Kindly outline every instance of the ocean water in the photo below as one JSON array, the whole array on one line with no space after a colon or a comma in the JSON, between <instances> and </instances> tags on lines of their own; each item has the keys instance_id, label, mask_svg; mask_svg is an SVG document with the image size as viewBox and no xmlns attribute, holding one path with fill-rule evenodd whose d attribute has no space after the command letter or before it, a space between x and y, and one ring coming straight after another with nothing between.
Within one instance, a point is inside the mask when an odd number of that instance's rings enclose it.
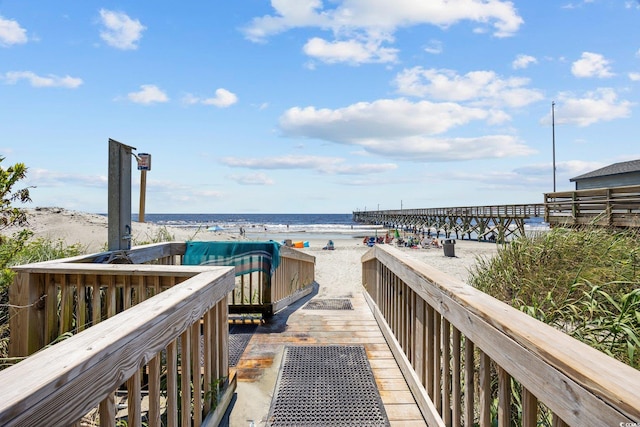
<instances>
[{"instance_id":1,"label":"ocean water","mask_svg":"<svg viewBox=\"0 0 640 427\"><path fill-rule=\"evenodd\" d=\"M245 236L252 240L271 240L280 241L288 239L295 240L353 238L360 238L364 236L375 235L383 226L357 223L353 221L351 213L347 214L145 214L145 222L164 226L189 228L195 230L201 229L203 231L220 228L219 231L239 235L241 226L245 231ZM132 220L138 221L138 214L132 214Z\"/></svg>"},{"instance_id":2,"label":"ocean water","mask_svg":"<svg viewBox=\"0 0 640 427\"><path fill-rule=\"evenodd\" d=\"M232 234L240 234L240 228L244 229L246 238L253 240L266 240L283 241L289 239L294 241L315 240L326 240L346 238L359 238L382 235L385 229L383 225L362 224L354 222L351 214L145 214L145 222L163 226L178 227L183 227L204 232L213 232L209 229ZM529 236L548 231L548 224L543 223L541 218L533 218L525 222L525 233ZM404 230L403 234L412 235L414 230ZM132 214L132 219L138 222L138 214ZM477 235L472 232L471 239L477 239ZM467 235L458 238L469 239ZM437 237L445 237L442 232ZM455 239L455 233L449 237ZM431 229L432 233L436 235L435 230Z\"/></svg>"}]
</instances>

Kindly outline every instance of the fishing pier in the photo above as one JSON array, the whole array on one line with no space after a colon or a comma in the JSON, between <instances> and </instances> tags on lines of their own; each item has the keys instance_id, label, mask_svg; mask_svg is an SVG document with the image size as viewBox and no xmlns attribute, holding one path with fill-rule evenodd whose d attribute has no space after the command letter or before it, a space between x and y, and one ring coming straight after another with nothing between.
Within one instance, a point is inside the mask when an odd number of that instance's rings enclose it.
<instances>
[{"instance_id":1,"label":"fishing pier","mask_svg":"<svg viewBox=\"0 0 640 427\"><path fill-rule=\"evenodd\" d=\"M512 236L525 236L525 224L533 219L543 220L551 226L575 227L587 225L620 228L640 228L640 186L627 186L578 190L548 193L544 193L544 203L534 204L496 205L392 210L356 211L352 213L353 221L358 222L411 231L431 231L439 236L441 232L447 238L453 237L471 239L473 234L479 240L486 240L487 236L494 235L498 241L503 241Z\"/></svg>"},{"instance_id":2,"label":"fishing pier","mask_svg":"<svg viewBox=\"0 0 640 427\"><path fill-rule=\"evenodd\" d=\"M338 249L313 256L303 250L281 247L276 271L245 271L235 266L184 265L189 249L185 243L173 242L14 267L17 275L10 291L11 356L26 359L0 372L0 426L66 425L79 426L217 426L371 425L382 426L484 426L536 425L571 426L636 425L640 420L639 372L434 268L409 257L399 249L385 244L363 249L355 259L347 258ZM314 266L330 255L361 266L361 276L353 282L338 273L334 283L317 283ZM230 311L241 312L244 304L248 313L265 312L257 323Z\"/></svg>"},{"instance_id":3,"label":"fishing pier","mask_svg":"<svg viewBox=\"0 0 640 427\"><path fill-rule=\"evenodd\" d=\"M433 231L436 236L442 233L449 239L454 233L457 238L470 238L474 234L478 240L485 240L492 234L500 242L511 236L523 236L525 232L525 223L532 218L545 218L545 204L522 204L520 205L503 205L439 208L363 211L353 212L353 220L357 222L380 225L389 228L418 231Z\"/></svg>"}]
</instances>

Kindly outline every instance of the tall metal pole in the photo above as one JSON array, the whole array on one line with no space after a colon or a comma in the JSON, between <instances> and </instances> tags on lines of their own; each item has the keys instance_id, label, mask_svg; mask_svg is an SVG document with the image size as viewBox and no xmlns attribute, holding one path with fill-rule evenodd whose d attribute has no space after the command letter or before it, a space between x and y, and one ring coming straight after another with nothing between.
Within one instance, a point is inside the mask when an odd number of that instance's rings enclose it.
<instances>
[{"instance_id":1,"label":"tall metal pole","mask_svg":"<svg viewBox=\"0 0 640 427\"><path fill-rule=\"evenodd\" d=\"M555 103L556 102L552 101L552 141L553 163L553 192L556 192L556 167L555 144Z\"/></svg>"}]
</instances>

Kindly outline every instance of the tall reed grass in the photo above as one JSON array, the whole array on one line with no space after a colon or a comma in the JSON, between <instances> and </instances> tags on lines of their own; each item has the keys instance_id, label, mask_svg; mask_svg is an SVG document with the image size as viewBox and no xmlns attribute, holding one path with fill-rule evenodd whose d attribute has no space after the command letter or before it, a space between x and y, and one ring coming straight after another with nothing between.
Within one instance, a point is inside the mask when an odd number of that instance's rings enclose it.
<instances>
[{"instance_id":1,"label":"tall reed grass","mask_svg":"<svg viewBox=\"0 0 640 427\"><path fill-rule=\"evenodd\" d=\"M495 258L480 258L472 271L470 281L473 286L607 354L637 369L640 367L640 235L634 231L620 231L597 228L572 229L554 228L550 232L531 237L524 237L503 245Z\"/></svg>"}]
</instances>

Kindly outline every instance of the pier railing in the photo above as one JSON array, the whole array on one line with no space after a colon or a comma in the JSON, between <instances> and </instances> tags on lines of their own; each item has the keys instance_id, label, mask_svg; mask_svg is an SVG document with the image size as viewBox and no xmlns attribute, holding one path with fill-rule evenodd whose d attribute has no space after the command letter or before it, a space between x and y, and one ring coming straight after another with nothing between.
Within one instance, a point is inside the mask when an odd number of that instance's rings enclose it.
<instances>
[{"instance_id":1,"label":"pier railing","mask_svg":"<svg viewBox=\"0 0 640 427\"><path fill-rule=\"evenodd\" d=\"M65 277L61 283L77 283L84 277L105 277L126 287L134 294L143 295L147 279L159 287L161 282L186 278L183 282L153 296L55 345L45 349L0 372L0 426L83 425L116 426L124 421L130 426L152 425L183 426L217 425L230 401L235 389L235 378L229 379L228 358L228 315L227 296L234 286L233 267L99 265L49 263L48 272L42 277L35 270L33 276L50 292L49 279ZM47 298L60 301L66 317L68 292L63 290ZM108 290L111 308L116 306L115 293ZM43 318L48 319L51 313L45 312Z\"/></svg>"},{"instance_id":2,"label":"pier railing","mask_svg":"<svg viewBox=\"0 0 640 427\"><path fill-rule=\"evenodd\" d=\"M428 424L444 426L491 426L495 420L498 426L522 425L527 426L545 425L564 426L636 425L640 420L640 394L636 391L640 380L640 372L489 296L429 266L409 258L400 251L388 245L376 245L363 256L363 281L368 301L398 361Z\"/></svg>"},{"instance_id":3,"label":"pier railing","mask_svg":"<svg viewBox=\"0 0 640 427\"><path fill-rule=\"evenodd\" d=\"M602 188L548 193L545 194L545 221L552 225L568 226L585 225L592 225L622 227L640 227L640 186L627 186L623 187Z\"/></svg>"},{"instance_id":4,"label":"pier railing","mask_svg":"<svg viewBox=\"0 0 640 427\"><path fill-rule=\"evenodd\" d=\"M10 357L26 357L66 334L79 332L115 315L196 275L199 271L185 266L179 268L186 248L185 243L172 242L147 245L124 251L101 253L15 267L16 277L9 291L10 305ZM261 272L256 272L236 277L233 291L227 297L228 306L236 312L274 312L311 292L314 281L315 257L292 249L282 247L280 265L268 281Z\"/></svg>"},{"instance_id":5,"label":"pier railing","mask_svg":"<svg viewBox=\"0 0 640 427\"><path fill-rule=\"evenodd\" d=\"M419 231L434 230L437 235L442 232L448 239L454 232L457 238L466 236L471 239L473 235L482 240L494 233L499 242L511 236L521 236L525 234L525 221L532 218L543 218L544 212L544 204L520 204L518 205L500 205L478 206L413 209L366 211L353 212L354 221L363 223L383 225L389 228L398 228Z\"/></svg>"}]
</instances>

